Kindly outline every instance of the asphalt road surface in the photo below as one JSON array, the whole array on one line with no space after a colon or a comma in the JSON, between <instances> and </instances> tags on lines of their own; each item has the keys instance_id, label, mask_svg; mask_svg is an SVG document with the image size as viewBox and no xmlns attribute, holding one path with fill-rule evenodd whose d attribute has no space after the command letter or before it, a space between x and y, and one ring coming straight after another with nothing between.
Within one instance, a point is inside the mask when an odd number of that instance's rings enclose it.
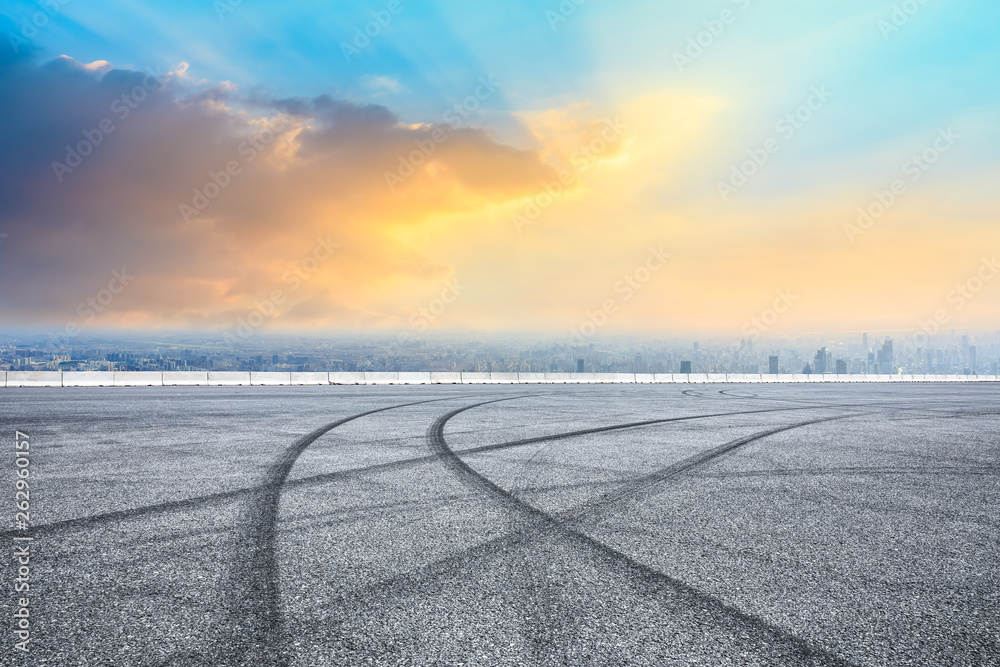
<instances>
[{"instance_id":1,"label":"asphalt road surface","mask_svg":"<svg viewBox=\"0 0 1000 667\"><path fill-rule=\"evenodd\" d=\"M973 665L1000 664L1000 386L989 384L873 385L639 385L0 389L8 515L4 536L3 665ZM17 536L30 536L30 651L15 649L20 593L15 593ZM30 437L30 529L13 529L15 517L15 433L17 429Z\"/></svg>"}]
</instances>

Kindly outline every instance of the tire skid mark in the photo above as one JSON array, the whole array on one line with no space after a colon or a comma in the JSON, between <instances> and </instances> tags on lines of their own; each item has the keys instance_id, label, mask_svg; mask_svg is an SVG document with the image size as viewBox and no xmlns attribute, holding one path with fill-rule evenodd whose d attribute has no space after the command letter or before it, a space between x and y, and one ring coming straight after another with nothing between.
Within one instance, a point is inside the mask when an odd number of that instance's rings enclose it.
<instances>
[{"instance_id":1,"label":"tire skid mark","mask_svg":"<svg viewBox=\"0 0 1000 667\"><path fill-rule=\"evenodd\" d=\"M261 491L265 485L258 485L179 500L163 502L125 510L119 510L33 526L33 531L39 534L45 534L67 530L96 527L102 523L127 520L152 515L188 509L201 509L210 504L223 502ZM671 422L800 410L818 409L814 406L802 407L776 408L734 412L726 412L648 420L618 424L474 447L458 451L462 456L593 434L648 426ZM287 486L321 484L357 475L378 472L436 461L438 457L432 454L298 478L283 482ZM18 534L16 530L0 531L0 537L9 537ZM380 409L380 411L424 403L424 402ZM451 397L432 401L456 400L461 397ZM352 417L347 421L372 413L368 412ZM524 396L539 396L545 394L528 394Z\"/></svg>"},{"instance_id":2,"label":"tire skid mark","mask_svg":"<svg viewBox=\"0 0 1000 667\"><path fill-rule=\"evenodd\" d=\"M609 492L590 501L587 501L570 511L560 515L560 520L576 522L598 509L606 510L626 502L633 503L644 498L657 486L670 479L680 476L694 468L710 462L747 445L777 434L811 425L848 418L853 415L840 416L814 419L778 427L739 438L689 457L644 476L632 480Z\"/></svg>"},{"instance_id":3,"label":"tire skid mark","mask_svg":"<svg viewBox=\"0 0 1000 667\"><path fill-rule=\"evenodd\" d=\"M189 665L193 661L212 665L227 664L239 665L250 664L287 665L289 660L283 626L275 545L279 504L282 488L296 460L313 442L339 426L370 415L401 408L455 399L448 397L394 405L365 411L338 420L307 433L285 449L270 466L261 485L242 491L249 495L240 525L241 529L231 548L237 559L226 578L227 606L221 624L206 634L215 639L193 654L188 649L182 658ZM166 664L174 664L179 656L174 656Z\"/></svg>"},{"instance_id":4,"label":"tire skid mark","mask_svg":"<svg viewBox=\"0 0 1000 667\"><path fill-rule=\"evenodd\" d=\"M739 390L720 390L719 393L724 396L741 399L755 399L759 398L757 394L749 393L749 392L742 394L734 392Z\"/></svg>"},{"instance_id":5,"label":"tire skid mark","mask_svg":"<svg viewBox=\"0 0 1000 667\"><path fill-rule=\"evenodd\" d=\"M583 551L594 553L613 566L624 569L632 578L642 584L655 588L666 588L692 606L700 608L717 620L731 624L742 630L765 635L771 642L779 642L789 647L798 657L824 665L850 665L851 663L823 649L812 646L801 638L763 619L732 606L683 582L639 562L627 555L569 526L559 519L530 504L523 501L471 467L448 445L444 436L444 426L454 417L481 404L456 409L438 418L429 429L427 437L430 446L445 466L454 472L465 484L490 496L510 512L526 521L529 525L555 532ZM752 436L742 438L669 467L674 469L681 465L683 472L712 460L741 446L778 432L826 420L811 420L795 426L774 429ZM646 476L639 488L645 488L653 476ZM664 472L665 480L673 475Z\"/></svg>"}]
</instances>

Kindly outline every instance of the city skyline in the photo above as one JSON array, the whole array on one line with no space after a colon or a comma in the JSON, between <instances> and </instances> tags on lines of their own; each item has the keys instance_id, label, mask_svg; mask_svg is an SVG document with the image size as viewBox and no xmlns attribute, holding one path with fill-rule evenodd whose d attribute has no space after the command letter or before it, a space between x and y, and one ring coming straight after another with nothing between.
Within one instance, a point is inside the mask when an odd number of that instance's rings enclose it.
<instances>
[{"instance_id":1,"label":"city skyline","mask_svg":"<svg viewBox=\"0 0 1000 667\"><path fill-rule=\"evenodd\" d=\"M68 370L73 371L164 371L213 370L309 372L314 371L386 371L720 373L883 375L909 374L942 375L996 375L1000 367L1000 331L972 336L955 332L940 335L918 347L912 339L860 335L843 338L789 338L781 340L642 338L633 337L596 339L578 346L538 336L506 337L430 335L425 338L368 336L258 336L235 345L221 337L188 332L151 340L139 333L127 336L110 332L101 337L86 335L56 344L50 335L0 332L0 371Z\"/></svg>"}]
</instances>

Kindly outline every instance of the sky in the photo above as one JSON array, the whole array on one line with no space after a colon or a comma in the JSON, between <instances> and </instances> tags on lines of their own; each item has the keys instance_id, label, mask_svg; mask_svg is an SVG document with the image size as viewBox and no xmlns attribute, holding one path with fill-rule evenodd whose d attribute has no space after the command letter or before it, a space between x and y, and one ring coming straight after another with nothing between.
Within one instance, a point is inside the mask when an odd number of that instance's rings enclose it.
<instances>
[{"instance_id":1,"label":"sky","mask_svg":"<svg viewBox=\"0 0 1000 667\"><path fill-rule=\"evenodd\" d=\"M794 2L790 0L487 2L321 2L187 1L157 4L49 0L42 4L8 0L0 11L0 327L96 328L303 331L527 331L564 336L707 333L728 335L943 329L996 329L1000 318L1000 121L1000 4L970 0Z\"/></svg>"}]
</instances>

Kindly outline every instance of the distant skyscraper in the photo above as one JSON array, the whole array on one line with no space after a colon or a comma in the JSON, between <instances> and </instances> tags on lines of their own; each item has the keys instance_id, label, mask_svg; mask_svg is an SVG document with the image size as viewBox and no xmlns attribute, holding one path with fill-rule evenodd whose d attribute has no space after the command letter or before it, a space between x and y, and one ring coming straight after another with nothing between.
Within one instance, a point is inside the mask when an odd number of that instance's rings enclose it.
<instances>
[{"instance_id":1,"label":"distant skyscraper","mask_svg":"<svg viewBox=\"0 0 1000 667\"><path fill-rule=\"evenodd\" d=\"M581 358L577 360L577 372L579 373L583 373L584 371L585 363L584 359Z\"/></svg>"},{"instance_id":2,"label":"distant skyscraper","mask_svg":"<svg viewBox=\"0 0 1000 667\"><path fill-rule=\"evenodd\" d=\"M696 340L693 345L693 349L696 353L699 349L699 344Z\"/></svg>"},{"instance_id":3,"label":"distant skyscraper","mask_svg":"<svg viewBox=\"0 0 1000 667\"><path fill-rule=\"evenodd\" d=\"M869 350L868 334L864 332L863 337L863 349L866 354Z\"/></svg>"},{"instance_id":4,"label":"distant skyscraper","mask_svg":"<svg viewBox=\"0 0 1000 667\"><path fill-rule=\"evenodd\" d=\"M878 372L884 374L891 374L895 372L894 364L893 345L891 338L886 338L882 348L877 354Z\"/></svg>"},{"instance_id":5,"label":"distant skyscraper","mask_svg":"<svg viewBox=\"0 0 1000 667\"><path fill-rule=\"evenodd\" d=\"M977 374L977 365L976 350L976 346L969 346L969 360L970 368L973 374Z\"/></svg>"},{"instance_id":6,"label":"distant skyscraper","mask_svg":"<svg viewBox=\"0 0 1000 667\"><path fill-rule=\"evenodd\" d=\"M815 357L814 356L813 372L817 374L822 374L827 372L827 355L826 348L824 347L817 351Z\"/></svg>"},{"instance_id":7,"label":"distant skyscraper","mask_svg":"<svg viewBox=\"0 0 1000 667\"><path fill-rule=\"evenodd\" d=\"M847 366L847 362L844 360L836 360L836 374L841 375L845 375L848 373Z\"/></svg>"},{"instance_id":8,"label":"distant skyscraper","mask_svg":"<svg viewBox=\"0 0 1000 667\"><path fill-rule=\"evenodd\" d=\"M681 361L680 368L680 374L689 374L692 372L691 367L691 361Z\"/></svg>"},{"instance_id":9,"label":"distant skyscraper","mask_svg":"<svg viewBox=\"0 0 1000 667\"><path fill-rule=\"evenodd\" d=\"M769 356L769 374L775 375L779 372L778 367L779 360L778 356Z\"/></svg>"}]
</instances>

